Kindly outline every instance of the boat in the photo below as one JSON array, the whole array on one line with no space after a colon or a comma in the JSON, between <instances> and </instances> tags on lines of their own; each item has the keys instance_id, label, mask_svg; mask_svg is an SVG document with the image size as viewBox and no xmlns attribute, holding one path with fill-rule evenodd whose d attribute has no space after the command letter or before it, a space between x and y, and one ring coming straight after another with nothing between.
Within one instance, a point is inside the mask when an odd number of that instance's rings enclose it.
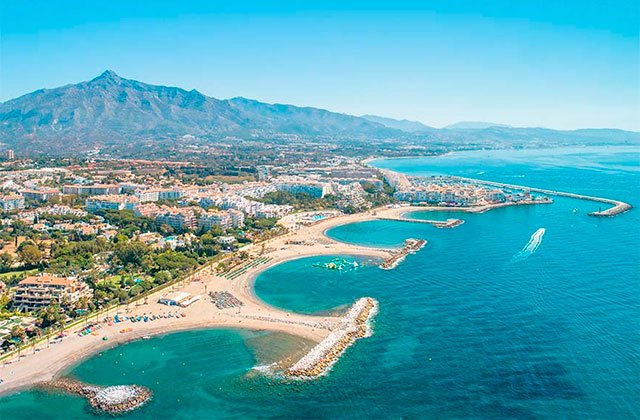
<instances>
[{"instance_id":1,"label":"boat","mask_svg":"<svg viewBox=\"0 0 640 420\"><path fill-rule=\"evenodd\" d=\"M151 338L149 335L146 335L142 337L143 340L147 340Z\"/></svg>"}]
</instances>

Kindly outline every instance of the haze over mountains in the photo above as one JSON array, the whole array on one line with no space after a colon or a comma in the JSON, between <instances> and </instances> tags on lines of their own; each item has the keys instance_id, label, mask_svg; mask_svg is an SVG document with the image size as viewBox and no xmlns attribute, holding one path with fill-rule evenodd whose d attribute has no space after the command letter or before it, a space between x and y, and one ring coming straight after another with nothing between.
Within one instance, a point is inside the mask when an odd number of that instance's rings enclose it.
<instances>
[{"instance_id":1,"label":"haze over mountains","mask_svg":"<svg viewBox=\"0 0 640 420\"><path fill-rule=\"evenodd\" d=\"M229 136L252 138L270 138L274 136L291 135L303 137L326 137L338 141L342 139L399 139L424 143L428 141L453 142L486 141L490 143L501 142L521 143L532 140L562 139L579 142L640 142L640 134L618 130L591 130L559 131L544 129L515 128L491 123L459 123L439 130L418 122L367 115L360 117L315 108L278 104L269 104L240 97L222 100L207 96L195 90L188 91L177 87L157 86L123 78L112 71L106 71L92 80L51 89L42 89L0 104L0 139L5 145L19 149L49 150L63 153L73 148L83 148L101 144L169 139L187 135L214 139Z\"/></svg>"}]
</instances>

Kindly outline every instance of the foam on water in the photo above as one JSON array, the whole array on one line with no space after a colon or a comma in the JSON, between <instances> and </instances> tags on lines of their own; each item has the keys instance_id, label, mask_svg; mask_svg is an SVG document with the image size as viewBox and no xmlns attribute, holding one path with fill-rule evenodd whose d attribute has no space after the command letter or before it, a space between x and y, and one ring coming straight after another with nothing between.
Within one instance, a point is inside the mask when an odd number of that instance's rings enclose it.
<instances>
[{"instance_id":1,"label":"foam on water","mask_svg":"<svg viewBox=\"0 0 640 420\"><path fill-rule=\"evenodd\" d=\"M544 228L540 228L534 232L527 243L523 248L514 258L518 260L520 259L524 259L535 253L541 245L546 229Z\"/></svg>"}]
</instances>

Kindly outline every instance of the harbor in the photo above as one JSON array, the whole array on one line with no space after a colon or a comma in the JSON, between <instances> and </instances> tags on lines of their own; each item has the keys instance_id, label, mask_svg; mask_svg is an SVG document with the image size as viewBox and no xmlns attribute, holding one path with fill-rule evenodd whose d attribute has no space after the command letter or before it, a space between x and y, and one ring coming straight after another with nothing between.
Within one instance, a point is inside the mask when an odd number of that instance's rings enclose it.
<instances>
[{"instance_id":1,"label":"harbor","mask_svg":"<svg viewBox=\"0 0 640 420\"><path fill-rule=\"evenodd\" d=\"M612 206L610 208L589 213L589 216L598 217L612 217L628 211L633 207L629 204L621 201L605 198L566 192L540 188L522 186L518 185L510 184L460 177L451 177L462 181L469 182L497 187L519 190L526 190L539 193L570 198L585 200L607 204Z\"/></svg>"}]
</instances>

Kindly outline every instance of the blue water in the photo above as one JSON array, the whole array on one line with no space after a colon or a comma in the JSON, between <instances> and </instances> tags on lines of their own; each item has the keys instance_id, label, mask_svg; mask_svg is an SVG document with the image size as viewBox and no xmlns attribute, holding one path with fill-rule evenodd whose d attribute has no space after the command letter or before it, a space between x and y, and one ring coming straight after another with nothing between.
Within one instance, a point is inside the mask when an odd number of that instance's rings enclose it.
<instances>
[{"instance_id":1,"label":"blue water","mask_svg":"<svg viewBox=\"0 0 640 420\"><path fill-rule=\"evenodd\" d=\"M437 229L427 224L375 221L337 227L328 233L336 239L369 245L398 246L407 237L426 238L429 244L392 271L381 270L361 258L364 266L355 271L337 272L312 267L312 263L328 261L333 257L314 257L280 264L256 279L256 294L272 305L307 313L329 311L352 302L358 296L372 296L380 301L380 312L375 322L374 335L350 348L328 377L309 383L290 384L252 374L251 367L301 344L294 339L270 334L220 330L185 332L130 344L110 350L75 367L71 373L86 381L103 384L136 383L148 386L156 393L153 402L127 418L264 418L269 417L306 418L640 418L640 281L638 255L640 248L640 213L637 209L609 220L587 217L599 204L557 197L555 204L497 209L483 214L447 212L437 216L462 218L466 222L456 229ZM374 165L417 175L438 173L460 175L609 197L640 205L640 150L591 148L520 152L468 152L436 158L376 161ZM0 418L74 418L95 417L80 398L29 391L0 399ZM537 246L525 247L539 228L547 229ZM432 218L433 214L415 213L413 217Z\"/></svg>"}]
</instances>

